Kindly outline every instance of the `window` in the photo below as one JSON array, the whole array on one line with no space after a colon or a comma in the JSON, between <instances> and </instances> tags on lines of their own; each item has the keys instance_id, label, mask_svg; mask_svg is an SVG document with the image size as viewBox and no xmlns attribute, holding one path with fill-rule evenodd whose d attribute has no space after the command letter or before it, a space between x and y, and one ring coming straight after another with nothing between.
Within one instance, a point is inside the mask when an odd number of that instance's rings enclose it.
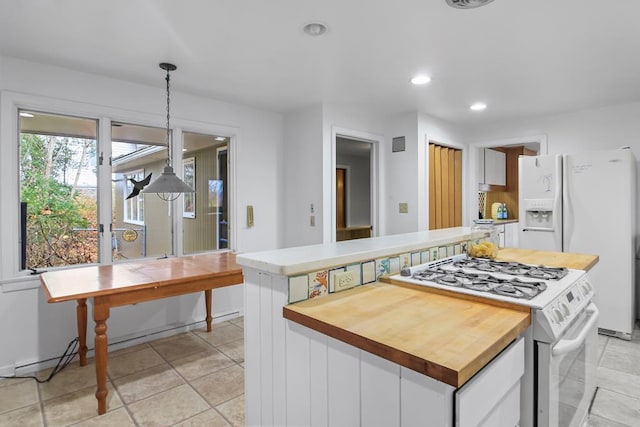
<instances>
[{"instance_id":1,"label":"window","mask_svg":"<svg viewBox=\"0 0 640 427\"><path fill-rule=\"evenodd\" d=\"M7 210L10 221L3 224L3 235L13 248L3 262L3 271L14 272L32 269L38 270L92 263L113 262L216 250L229 247L228 201L230 186L227 170L228 138L210 134L197 134L177 129L170 131L175 137L174 152L183 154L172 162L177 174L196 189L195 193L171 203L164 202L154 194L135 193L135 182L158 179L167 163L166 129L159 118L157 127L110 120L107 114L98 107L87 110L86 105L61 102L63 114L23 106L28 104L47 105L47 100L10 94L4 101L10 100L18 106L14 119L19 128L9 153L0 157L4 170L17 170L6 189L12 208ZM75 115L76 107L88 116ZM110 128L101 125L102 119L110 124ZM141 120L150 120L141 114Z\"/></svg>"},{"instance_id":2,"label":"window","mask_svg":"<svg viewBox=\"0 0 640 427\"><path fill-rule=\"evenodd\" d=\"M111 149L112 197L112 210L111 247L113 261L127 260L148 257L155 257L173 254L173 224L171 216L171 206L158 198L155 194L133 193L134 186L130 178L140 182L150 176L150 182L160 176L165 165L167 153L166 138L166 130L158 127L143 126L115 121L112 125Z\"/></svg>"},{"instance_id":3,"label":"window","mask_svg":"<svg viewBox=\"0 0 640 427\"><path fill-rule=\"evenodd\" d=\"M125 191L123 192L124 202L124 222L135 224L144 225L144 197L137 197L139 193L135 191L134 181L137 182L143 182L145 177L143 169L122 174Z\"/></svg>"},{"instance_id":4,"label":"window","mask_svg":"<svg viewBox=\"0 0 640 427\"><path fill-rule=\"evenodd\" d=\"M228 248L228 242L227 230L228 224L228 210L226 193L228 189L227 156L228 141L225 137L183 132L183 159L184 181L195 189L195 193L183 195L184 205L184 216L188 218L183 221L183 243L184 253L193 253Z\"/></svg>"},{"instance_id":5,"label":"window","mask_svg":"<svg viewBox=\"0 0 640 427\"><path fill-rule=\"evenodd\" d=\"M98 262L98 217L96 160L97 142L97 120L22 110L19 110L19 139L21 230L21 270L91 263Z\"/></svg>"}]
</instances>

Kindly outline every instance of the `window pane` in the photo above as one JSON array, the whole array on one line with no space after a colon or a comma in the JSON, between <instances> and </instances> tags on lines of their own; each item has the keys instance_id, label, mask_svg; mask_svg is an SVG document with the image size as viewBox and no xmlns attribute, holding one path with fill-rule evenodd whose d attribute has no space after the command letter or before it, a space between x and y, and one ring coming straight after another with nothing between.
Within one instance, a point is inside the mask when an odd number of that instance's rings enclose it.
<instances>
[{"instance_id":1,"label":"window pane","mask_svg":"<svg viewBox=\"0 0 640 427\"><path fill-rule=\"evenodd\" d=\"M98 262L97 176L96 159L97 120L28 111L20 111L20 198L22 209L21 221L22 239L22 269L62 266Z\"/></svg>"},{"instance_id":2,"label":"window pane","mask_svg":"<svg viewBox=\"0 0 640 427\"><path fill-rule=\"evenodd\" d=\"M113 229L111 237L113 258L114 261L147 257L155 257L172 254L172 223L170 213L170 205L153 194L138 193L135 189L134 181L142 183L137 186L142 187L146 178L150 176L150 182L159 177L165 165L167 156L166 129L113 122L112 127L112 214Z\"/></svg>"},{"instance_id":3,"label":"window pane","mask_svg":"<svg viewBox=\"0 0 640 427\"><path fill-rule=\"evenodd\" d=\"M193 253L228 248L229 244L227 239L228 221L227 193L228 187L227 160L227 152L228 142L226 138L185 132L184 137L183 159L184 169L184 180L195 189L195 193L183 195L183 245L185 253Z\"/></svg>"}]
</instances>

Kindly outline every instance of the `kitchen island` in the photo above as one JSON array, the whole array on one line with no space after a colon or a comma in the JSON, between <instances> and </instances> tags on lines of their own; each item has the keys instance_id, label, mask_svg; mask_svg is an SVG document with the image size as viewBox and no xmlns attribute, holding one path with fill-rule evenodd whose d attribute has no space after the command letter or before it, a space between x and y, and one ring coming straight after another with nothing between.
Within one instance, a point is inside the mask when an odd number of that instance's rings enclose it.
<instances>
[{"instance_id":1,"label":"kitchen island","mask_svg":"<svg viewBox=\"0 0 640 427\"><path fill-rule=\"evenodd\" d=\"M519 374L524 368L521 340L512 341L531 323L530 312L504 304L491 304L464 297L378 282L379 275L395 274L402 266L417 264L459 253L469 243L482 236L475 235L467 228L450 229L240 255L237 260L244 268L245 285L246 425L455 425L477 425L490 409L500 415L501 406L519 408ZM492 387L502 380L501 394L470 384L487 382L486 372L491 372ZM466 314L468 331L452 332L446 323L464 325ZM499 362L502 371L511 372L508 378L495 376L494 367ZM345 283L357 286L353 289L337 292ZM481 405L460 405L461 401L475 401ZM503 315L506 322L491 322ZM438 324L444 332L438 335Z\"/></svg>"}]
</instances>

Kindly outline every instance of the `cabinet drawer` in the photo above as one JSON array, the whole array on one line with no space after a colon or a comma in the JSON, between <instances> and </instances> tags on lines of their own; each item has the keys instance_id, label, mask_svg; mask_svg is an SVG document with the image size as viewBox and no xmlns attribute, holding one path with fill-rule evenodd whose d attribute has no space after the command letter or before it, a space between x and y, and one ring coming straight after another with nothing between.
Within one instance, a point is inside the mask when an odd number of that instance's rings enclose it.
<instances>
[{"instance_id":1,"label":"cabinet drawer","mask_svg":"<svg viewBox=\"0 0 640 427\"><path fill-rule=\"evenodd\" d=\"M491 425L492 427L513 426L519 423L520 411L520 380L524 372L524 340L520 338L508 347L462 387L456 393L456 426L460 427L485 426ZM499 421L494 419L496 413L500 414Z\"/></svg>"}]
</instances>

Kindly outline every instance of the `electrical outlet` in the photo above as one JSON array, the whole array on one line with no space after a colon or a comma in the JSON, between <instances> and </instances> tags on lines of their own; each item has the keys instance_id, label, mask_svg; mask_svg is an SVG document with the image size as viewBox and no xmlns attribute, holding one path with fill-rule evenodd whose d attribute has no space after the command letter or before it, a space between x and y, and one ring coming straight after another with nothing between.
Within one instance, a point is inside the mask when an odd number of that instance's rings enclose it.
<instances>
[{"instance_id":1,"label":"electrical outlet","mask_svg":"<svg viewBox=\"0 0 640 427\"><path fill-rule=\"evenodd\" d=\"M399 213L408 213L408 203L399 203Z\"/></svg>"},{"instance_id":2,"label":"electrical outlet","mask_svg":"<svg viewBox=\"0 0 640 427\"><path fill-rule=\"evenodd\" d=\"M354 287L356 284L355 275L353 271L346 271L344 272L339 272L334 275L335 284L334 289L336 292L348 289Z\"/></svg>"}]
</instances>

